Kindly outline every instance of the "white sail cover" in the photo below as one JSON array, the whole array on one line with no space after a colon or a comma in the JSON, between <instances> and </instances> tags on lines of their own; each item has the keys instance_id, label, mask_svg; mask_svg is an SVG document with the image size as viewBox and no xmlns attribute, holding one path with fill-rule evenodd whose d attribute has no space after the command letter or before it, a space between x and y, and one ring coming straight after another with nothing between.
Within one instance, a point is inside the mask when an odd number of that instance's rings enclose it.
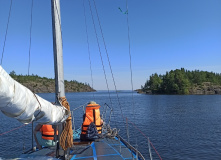
<instances>
[{"instance_id":1,"label":"white sail cover","mask_svg":"<svg viewBox=\"0 0 221 160\"><path fill-rule=\"evenodd\" d=\"M27 88L16 81L10 77L10 76L0 65L0 110L7 116L12 117L23 123L29 123L34 120L39 123L42 123L47 124L45 123L52 124L62 122L67 119L69 115L69 111L66 110L65 107L61 106L54 105L35 94Z\"/></svg>"}]
</instances>

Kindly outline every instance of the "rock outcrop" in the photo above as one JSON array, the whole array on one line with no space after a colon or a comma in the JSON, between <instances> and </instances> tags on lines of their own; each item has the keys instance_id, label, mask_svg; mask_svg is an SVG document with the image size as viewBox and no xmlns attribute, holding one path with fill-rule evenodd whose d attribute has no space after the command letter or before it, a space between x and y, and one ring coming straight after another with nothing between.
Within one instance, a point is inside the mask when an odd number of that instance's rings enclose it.
<instances>
[{"instance_id":1,"label":"rock outcrop","mask_svg":"<svg viewBox=\"0 0 221 160\"><path fill-rule=\"evenodd\" d=\"M189 89L189 94L204 95L208 95L221 94L221 86L215 85L211 84L213 83L208 82L204 82L204 83L201 84L203 85L197 85Z\"/></svg>"}]
</instances>

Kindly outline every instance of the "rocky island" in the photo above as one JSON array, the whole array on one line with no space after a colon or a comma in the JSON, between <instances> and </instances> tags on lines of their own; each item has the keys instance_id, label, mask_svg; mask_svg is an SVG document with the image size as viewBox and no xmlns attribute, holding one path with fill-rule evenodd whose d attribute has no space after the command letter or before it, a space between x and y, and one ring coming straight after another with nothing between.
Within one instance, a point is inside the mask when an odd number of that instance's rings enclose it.
<instances>
[{"instance_id":1,"label":"rocky island","mask_svg":"<svg viewBox=\"0 0 221 160\"><path fill-rule=\"evenodd\" d=\"M172 70L164 75L159 75L156 73L151 75L144 85L145 86L141 86L141 89L135 90L139 93L152 94L173 94L186 95L190 94L195 95L206 95L221 94L221 74L217 73L196 70L194 71L184 70L186 69L182 68L180 69Z\"/></svg>"},{"instance_id":2,"label":"rocky island","mask_svg":"<svg viewBox=\"0 0 221 160\"><path fill-rule=\"evenodd\" d=\"M54 93L55 91L55 80L51 78L41 77L37 75L16 75L16 74L13 70L10 74L11 77L18 82L30 89L32 92L37 93ZM75 80L73 80L69 81L65 80L65 91L68 92L92 92L97 91L92 88L91 88L89 84L79 82Z\"/></svg>"}]
</instances>

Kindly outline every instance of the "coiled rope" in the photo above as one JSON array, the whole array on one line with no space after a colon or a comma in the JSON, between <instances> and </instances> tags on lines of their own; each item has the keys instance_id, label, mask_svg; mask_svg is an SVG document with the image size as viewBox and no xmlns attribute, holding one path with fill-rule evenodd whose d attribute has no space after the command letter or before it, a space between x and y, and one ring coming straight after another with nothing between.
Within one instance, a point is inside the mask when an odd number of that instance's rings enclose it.
<instances>
[{"instance_id":1,"label":"coiled rope","mask_svg":"<svg viewBox=\"0 0 221 160\"><path fill-rule=\"evenodd\" d=\"M60 146L61 146L63 150L67 150L68 148L72 147L73 143L73 136L72 123L72 119L71 115L67 118L66 122L65 127L61 135L60 140ZM62 106L64 106L69 112L70 110L70 108L69 103L68 103L66 98L65 97L61 97L58 99L60 99Z\"/></svg>"},{"instance_id":2,"label":"coiled rope","mask_svg":"<svg viewBox=\"0 0 221 160\"><path fill-rule=\"evenodd\" d=\"M103 132L102 137L105 138L103 137L110 138L115 138L119 132L121 130L117 130L117 128L111 128L109 124L107 124L104 122L102 129L102 134Z\"/></svg>"}]
</instances>

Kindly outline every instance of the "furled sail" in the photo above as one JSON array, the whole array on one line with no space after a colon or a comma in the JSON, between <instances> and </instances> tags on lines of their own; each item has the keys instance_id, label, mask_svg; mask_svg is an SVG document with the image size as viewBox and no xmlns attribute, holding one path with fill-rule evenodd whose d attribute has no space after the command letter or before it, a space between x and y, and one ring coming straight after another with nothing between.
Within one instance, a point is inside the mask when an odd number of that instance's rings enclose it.
<instances>
[{"instance_id":1,"label":"furled sail","mask_svg":"<svg viewBox=\"0 0 221 160\"><path fill-rule=\"evenodd\" d=\"M28 123L34 120L35 120L39 123L47 123L51 124L55 123L62 122L67 119L69 115L69 111L68 111L62 106L54 105L35 94L27 88L16 81L10 77L10 76L0 65L0 110L7 116L12 117L23 123Z\"/></svg>"}]
</instances>

